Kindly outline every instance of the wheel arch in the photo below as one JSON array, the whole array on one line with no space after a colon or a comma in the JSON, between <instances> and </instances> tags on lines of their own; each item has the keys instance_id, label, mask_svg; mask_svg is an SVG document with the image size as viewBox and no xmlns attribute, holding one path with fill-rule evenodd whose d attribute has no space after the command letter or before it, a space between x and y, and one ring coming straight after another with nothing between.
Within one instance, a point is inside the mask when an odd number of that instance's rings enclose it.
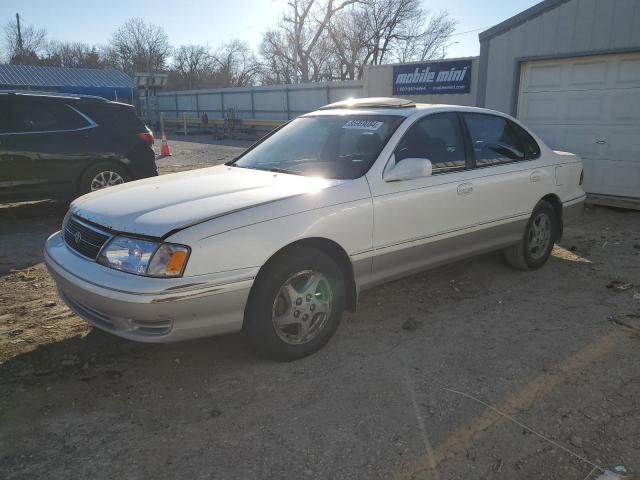
<instances>
[{"instance_id":1,"label":"wheel arch","mask_svg":"<svg viewBox=\"0 0 640 480\"><path fill-rule=\"evenodd\" d=\"M548 202L553 207L558 219L559 223L559 228L558 237L555 241L562 239L563 229L563 207L562 202L558 196L553 193L549 193L540 199Z\"/></svg>"},{"instance_id":2,"label":"wheel arch","mask_svg":"<svg viewBox=\"0 0 640 480\"><path fill-rule=\"evenodd\" d=\"M97 165L103 164L108 165L114 165L119 167L125 170L130 177L133 178L133 173L129 165L125 162L123 158L117 157L112 157L88 162L80 171L75 183L76 196L82 194L82 181L84 176L88 170Z\"/></svg>"},{"instance_id":3,"label":"wheel arch","mask_svg":"<svg viewBox=\"0 0 640 480\"><path fill-rule=\"evenodd\" d=\"M251 289L249 296L249 302L253 294L254 287L259 284L261 278L269 268L272 265L289 252L298 248L304 247L316 249L330 256L338 265L344 276L346 291L346 309L353 312L356 308L358 295L353 267L349 256L342 246L332 240L322 237L311 237L295 241L281 248L277 251L263 264L258 273Z\"/></svg>"}]
</instances>

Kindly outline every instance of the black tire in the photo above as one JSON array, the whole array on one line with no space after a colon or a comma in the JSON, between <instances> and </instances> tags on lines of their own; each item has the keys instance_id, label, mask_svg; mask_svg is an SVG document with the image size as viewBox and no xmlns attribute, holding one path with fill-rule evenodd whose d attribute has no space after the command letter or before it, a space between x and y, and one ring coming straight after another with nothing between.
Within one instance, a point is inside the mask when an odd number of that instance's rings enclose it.
<instances>
[{"instance_id":1,"label":"black tire","mask_svg":"<svg viewBox=\"0 0 640 480\"><path fill-rule=\"evenodd\" d=\"M116 174L122 179L124 183L132 180L132 176L126 168L116 163L106 162L101 162L90 166L83 172L79 182L79 195L83 195L92 191L92 183L96 177L100 175L101 173L112 172Z\"/></svg>"},{"instance_id":2,"label":"black tire","mask_svg":"<svg viewBox=\"0 0 640 480\"><path fill-rule=\"evenodd\" d=\"M258 275L247 305L243 330L249 341L260 354L278 360L294 360L310 355L324 346L333 335L338 327L345 307L345 283L342 271L334 260L326 254L313 248L300 247L280 255ZM280 290L294 275L305 272L316 272L323 276L322 285L330 288L331 306L330 313L322 317L323 321L319 323L314 337L304 343L292 344L281 337L286 334L276 327L274 317L276 313L278 302L285 302ZM285 307L293 311L298 308L304 308L305 302L302 307L297 307L292 303ZM316 318L312 312L311 323Z\"/></svg>"},{"instance_id":3,"label":"black tire","mask_svg":"<svg viewBox=\"0 0 640 480\"><path fill-rule=\"evenodd\" d=\"M554 243L558 238L561 231L561 227L560 220L555 210L551 204L545 200L541 200L535 207L531 216L528 221L524 230L522 239L519 243L504 250L504 255L507 262L513 267L524 270L531 270L539 268L546 263L551 253ZM550 223L550 237L548 242L544 248L540 248L532 251L530 247L530 241L536 236L535 229L546 216Z\"/></svg>"}]
</instances>

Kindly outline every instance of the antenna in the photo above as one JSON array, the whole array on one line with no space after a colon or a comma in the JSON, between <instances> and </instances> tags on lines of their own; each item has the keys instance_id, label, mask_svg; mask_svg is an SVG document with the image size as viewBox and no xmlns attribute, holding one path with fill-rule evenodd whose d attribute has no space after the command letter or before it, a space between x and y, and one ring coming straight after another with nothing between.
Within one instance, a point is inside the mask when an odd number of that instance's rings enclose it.
<instances>
[{"instance_id":1,"label":"antenna","mask_svg":"<svg viewBox=\"0 0 640 480\"><path fill-rule=\"evenodd\" d=\"M18 42L18 46L20 54L22 53L23 49L23 45L21 31L20 22L20 18L18 13L16 13L17 32Z\"/></svg>"}]
</instances>

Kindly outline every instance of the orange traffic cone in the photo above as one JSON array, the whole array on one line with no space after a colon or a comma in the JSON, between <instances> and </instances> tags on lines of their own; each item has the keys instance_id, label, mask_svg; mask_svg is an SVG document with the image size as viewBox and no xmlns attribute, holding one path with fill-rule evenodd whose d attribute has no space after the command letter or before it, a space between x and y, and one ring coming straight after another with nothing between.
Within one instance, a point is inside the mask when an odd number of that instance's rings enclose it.
<instances>
[{"instance_id":1,"label":"orange traffic cone","mask_svg":"<svg viewBox=\"0 0 640 480\"><path fill-rule=\"evenodd\" d=\"M166 137L164 130L162 133L161 147L161 151L160 152L161 156L172 156Z\"/></svg>"}]
</instances>

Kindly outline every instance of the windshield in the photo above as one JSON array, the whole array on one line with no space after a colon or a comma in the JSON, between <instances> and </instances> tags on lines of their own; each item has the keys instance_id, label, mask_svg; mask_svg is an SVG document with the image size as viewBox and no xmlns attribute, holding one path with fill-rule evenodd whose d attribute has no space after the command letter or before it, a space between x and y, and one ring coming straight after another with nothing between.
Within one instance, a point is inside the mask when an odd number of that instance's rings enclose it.
<instances>
[{"instance_id":1,"label":"windshield","mask_svg":"<svg viewBox=\"0 0 640 480\"><path fill-rule=\"evenodd\" d=\"M354 115L344 116L314 116L297 118L239 158L233 165L240 167L310 176L340 179L355 179L365 174L374 162L391 135L404 117L388 115Z\"/></svg>"}]
</instances>

